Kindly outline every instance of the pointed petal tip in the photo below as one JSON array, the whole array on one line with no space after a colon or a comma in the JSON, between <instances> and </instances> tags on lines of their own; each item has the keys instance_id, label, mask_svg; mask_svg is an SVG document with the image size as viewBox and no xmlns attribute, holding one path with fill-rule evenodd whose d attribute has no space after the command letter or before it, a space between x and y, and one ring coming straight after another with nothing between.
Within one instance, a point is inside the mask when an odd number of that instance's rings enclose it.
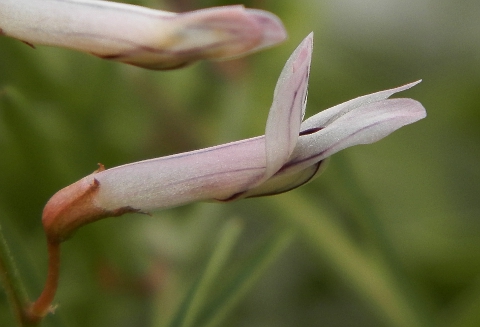
<instances>
[{"instance_id":1,"label":"pointed petal tip","mask_svg":"<svg viewBox=\"0 0 480 327\"><path fill-rule=\"evenodd\" d=\"M312 32L306 37L305 37L295 51L295 55L291 57L296 56L294 67L295 70L296 66L300 66L303 62L307 61L310 66L313 49L313 32Z\"/></svg>"},{"instance_id":2,"label":"pointed petal tip","mask_svg":"<svg viewBox=\"0 0 480 327\"><path fill-rule=\"evenodd\" d=\"M306 36L308 37L305 37L304 41L309 42L313 45L314 32L312 31Z\"/></svg>"},{"instance_id":3,"label":"pointed petal tip","mask_svg":"<svg viewBox=\"0 0 480 327\"><path fill-rule=\"evenodd\" d=\"M274 98L267 121L265 132L266 160L266 169L263 180L268 179L282 167L286 162L293 151L297 142L301 124L304 115L307 99L307 95L308 81L313 47L312 38L313 34L309 34L297 47L287 61L281 73L274 91Z\"/></svg>"},{"instance_id":4,"label":"pointed petal tip","mask_svg":"<svg viewBox=\"0 0 480 327\"><path fill-rule=\"evenodd\" d=\"M309 66L307 67L308 71L310 66L313 49L313 31L308 36L304 38L294 51L291 56L288 60L286 66L287 68L289 61L293 66L293 72L300 68L305 64Z\"/></svg>"},{"instance_id":5,"label":"pointed petal tip","mask_svg":"<svg viewBox=\"0 0 480 327\"><path fill-rule=\"evenodd\" d=\"M412 88L412 87L417 85L418 84L422 82L422 79L419 79L419 80L409 83L406 84L402 86L398 87L398 89L405 90Z\"/></svg>"},{"instance_id":6,"label":"pointed petal tip","mask_svg":"<svg viewBox=\"0 0 480 327\"><path fill-rule=\"evenodd\" d=\"M304 38L298 47L299 48L306 48L310 50L310 52L313 51L313 44L314 32L312 31Z\"/></svg>"}]
</instances>

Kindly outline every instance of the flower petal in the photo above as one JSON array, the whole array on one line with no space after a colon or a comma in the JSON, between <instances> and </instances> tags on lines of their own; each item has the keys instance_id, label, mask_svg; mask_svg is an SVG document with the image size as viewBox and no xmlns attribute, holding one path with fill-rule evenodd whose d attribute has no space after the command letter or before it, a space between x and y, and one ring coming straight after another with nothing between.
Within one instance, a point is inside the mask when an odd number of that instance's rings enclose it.
<instances>
[{"instance_id":1,"label":"flower petal","mask_svg":"<svg viewBox=\"0 0 480 327\"><path fill-rule=\"evenodd\" d=\"M276 173L287 161L296 145L307 101L307 92L311 58L313 47L313 33L310 33L296 49L285 64L278 81L275 89L273 103L271 107L267 122L265 135L266 139L266 172L263 180L267 179Z\"/></svg>"},{"instance_id":2,"label":"flower petal","mask_svg":"<svg viewBox=\"0 0 480 327\"><path fill-rule=\"evenodd\" d=\"M263 136L200 150L159 158L142 161L113 168L91 175L100 184L95 199L97 206L109 211L124 207L129 207L143 211L176 206L195 201L212 200L227 201L234 198L237 193L241 193L262 177L265 169L264 140Z\"/></svg>"},{"instance_id":3,"label":"flower petal","mask_svg":"<svg viewBox=\"0 0 480 327\"><path fill-rule=\"evenodd\" d=\"M221 59L228 59L252 53L261 50L265 48L271 47L285 41L287 33L283 24L279 18L275 15L269 12L262 10L255 9L251 9L247 8L246 11L249 16L256 21L259 26L260 42L253 48L249 50L239 54L232 54L232 57L228 58L218 58Z\"/></svg>"},{"instance_id":4,"label":"flower petal","mask_svg":"<svg viewBox=\"0 0 480 327\"><path fill-rule=\"evenodd\" d=\"M64 47L90 53L97 56L151 69L170 69L179 67L200 59L226 59L243 55L283 41L286 37L285 29L277 17L267 12L247 9L240 5L211 8L178 14L127 4L93 0L1 0L0 5L0 33L19 39L29 44L40 44Z\"/></svg>"},{"instance_id":5,"label":"flower petal","mask_svg":"<svg viewBox=\"0 0 480 327\"><path fill-rule=\"evenodd\" d=\"M296 171L302 169L328 157L341 150L354 145L372 143L377 141L403 126L410 124L419 120L426 116L426 112L423 106L415 100L403 98L397 99L388 99L365 104L347 112L340 116L336 115L334 120L330 120L327 126L317 132L301 136L289 163L282 168L285 173L290 170Z\"/></svg>"},{"instance_id":6,"label":"flower petal","mask_svg":"<svg viewBox=\"0 0 480 327\"><path fill-rule=\"evenodd\" d=\"M339 117L355 109L373 102L384 100L396 93L406 90L420 83L422 81L420 80L395 88L374 93L362 96L348 101L325 110L309 118L302 123L301 128L302 132L309 130L321 128L326 126Z\"/></svg>"},{"instance_id":7,"label":"flower petal","mask_svg":"<svg viewBox=\"0 0 480 327\"><path fill-rule=\"evenodd\" d=\"M242 194L241 198L245 198L274 195L284 193L296 188L309 182L315 178L323 172L327 166L328 158L327 158L305 168L305 169L291 173L287 173L282 170L278 172L268 180L262 184Z\"/></svg>"}]
</instances>

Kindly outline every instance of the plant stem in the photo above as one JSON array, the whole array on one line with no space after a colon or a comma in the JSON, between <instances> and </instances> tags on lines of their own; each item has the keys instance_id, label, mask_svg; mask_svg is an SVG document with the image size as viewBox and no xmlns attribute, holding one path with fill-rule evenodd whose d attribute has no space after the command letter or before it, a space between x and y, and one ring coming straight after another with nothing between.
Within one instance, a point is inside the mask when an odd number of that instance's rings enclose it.
<instances>
[{"instance_id":1,"label":"plant stem","mask_svg":"<svg viewBox=\"0 0 480 327\"><path fill-rule=\"evenodd\" d=\"M216 327L221 326L225 319L233 310L264 274L265 272L278 258L291 243L293 241L295 233L290 230L283 230L277 232L265 243L261 247L257 249L252 257L240 267L238 271L224 290L212 303L203 320L202 327Z\"/></svg>"},{"instance_id":2,"label":"plant stem","mask_svg":"<svg viewBox=\"0 0 480 327\"><path fill-rule=\"evenodd\" d=\"M26 316L29 322L36 324L40 322L49 312L53 312L54 310L52 303L57 289L59 277L60 255L60 243L56 242L48 241L47 245L48 247L48 253L49 257L47 277L43 291L36 301L31 304L26 313Z\"/></svg>"},{"instance_id":3,"label":"plant stem","mask_svg":"<svg viewBox=\"0 0 480 327\"><path fill-rule=\"evenodd\" d=\"M417 304L416 298L404 290L404 286L389 266L382 259L362 251L348 236L329 214L317 205L313 206L299 195L289 194L288 201L284 201L280 195L274 198L276 207L280 209L290 221L294 222L303 233L309 245L317 252L330 262L330 264L353 288L360 295L376 309L379 314L390 326L401 327L426 327L428 319L422 315L422 311Z\"/></svg>"},{"instance_id":4,"label":"plant stem","mask_svg":"<svg viewBox=\"0 0 480 327\"><path fill-rule=\"evenodd\" d=\"M26 326L24 315L24 308L28 305L29 301L20 278L14 262L3 234L0 225L0 278L2 282L11 306L14 315L17 321L18 326Z\"/></svg>"},{"instance_id":5,"label":"plant stem","mask_svg":"<svg viewBox=\"0 0 480 327\"><path fill-rule=\"evenodd\" d=\"M200 312L207 300L212 287L222 274L222 269L226 264L227 260L236 244L243 229L243 225L241 219L231 219L224 224L217 244L202 274L198 283L195 288L195 291L190 298L189 305L187 309L181 326L184 327L190 327L194 326Z\"/></svg>"}]
</instances>

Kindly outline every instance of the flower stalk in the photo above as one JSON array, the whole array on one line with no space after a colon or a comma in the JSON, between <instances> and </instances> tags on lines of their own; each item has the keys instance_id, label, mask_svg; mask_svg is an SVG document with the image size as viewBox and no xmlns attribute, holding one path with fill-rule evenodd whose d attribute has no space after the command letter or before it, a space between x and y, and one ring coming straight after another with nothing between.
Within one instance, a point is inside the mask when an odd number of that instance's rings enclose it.
<instances>
[{"instance_id":1,"label":"flower stalk","mask_svg":"<svg viewBox=\"0 0 480 327\"><path fill-rule=\"evenodd\" d=\"M42 292L35 302L34 302L26 309L25 316L27 321L32 324L37 324L49 313L53 313L56 307L52 305L58 286L60 265L60 243L47 241L48 251L48 267L47 278Z\"/></svg>"}]
</instances>

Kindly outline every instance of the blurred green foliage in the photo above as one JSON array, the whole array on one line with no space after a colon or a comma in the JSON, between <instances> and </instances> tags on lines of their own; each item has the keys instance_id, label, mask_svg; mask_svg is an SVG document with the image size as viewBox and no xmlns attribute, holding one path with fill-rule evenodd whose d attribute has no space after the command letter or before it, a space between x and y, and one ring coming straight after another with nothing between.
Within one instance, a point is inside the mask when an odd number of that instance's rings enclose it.
<instances>
[{"instance_id":1,"label":"blurred green foliage","mask_svg":"<svg viewBox=\"0 0 480 327\"><path fill-rule=\"evenodd\" d=\"M46 271L46 247L40 219L44 203L58 190L95 170L98 161L109 167L125 163L195 149L262 134L278 74L292 50L312 29L315 33L315 47L310 81L308 115L363 94L401 85L422 78L423 83L399 96L416 98L427 108L428 118L404 128L376 144L348 149L333 157L326 172L311 184L277 197L246 200L228 204L197 204L155 213L153 217L134 215L107 219L81 229L73 238L64 244L57 313L46 318L43 326L151 326L178 325L190 314L206 323L212 312L222 313L229 303L222 294L237 304L221 325L236 326L480 326L480 180L480 90L480 4L476 1L406 1L300 0L296 1L250 0L244 5L274 12L285 22L290 40L275 48L230 62L203 62L179 71L153 72L106 61L69 50L41 47L35 49L2 36L0 43L0 224L31 299L41 292ZM235 3L221 0L175 1L135 0L130 3L172 10L187 10ZM215 253L226 244L225 235L236 235L231 229L231 217L242 226L223 260L216 261ZM4 293L0 293L0 325L14 325ZM200 299L206 302L204 312L191 311L180 319L184 307ZM295 230L293 241L285 251L279 236Z\"/></svg>"}]
</instances>

